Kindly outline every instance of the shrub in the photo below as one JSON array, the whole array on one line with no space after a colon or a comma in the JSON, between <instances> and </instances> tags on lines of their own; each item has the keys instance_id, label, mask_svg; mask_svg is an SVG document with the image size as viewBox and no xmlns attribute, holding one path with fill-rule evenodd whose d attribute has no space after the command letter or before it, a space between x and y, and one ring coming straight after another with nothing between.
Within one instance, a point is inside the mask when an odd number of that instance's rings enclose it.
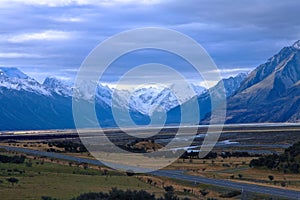
<instances>
[{"instance_id":1,"label":"shrub","mask_svg":"<svg viewBox=\"0 0 300 200\"><path fill-rule=\"evenodd\" d=\"M230 198L235 197L241 194L241 192L236 190L235 191L231 191L225 194L220 195L220 197L225 198Z\"/></svg>"}]
</instances>

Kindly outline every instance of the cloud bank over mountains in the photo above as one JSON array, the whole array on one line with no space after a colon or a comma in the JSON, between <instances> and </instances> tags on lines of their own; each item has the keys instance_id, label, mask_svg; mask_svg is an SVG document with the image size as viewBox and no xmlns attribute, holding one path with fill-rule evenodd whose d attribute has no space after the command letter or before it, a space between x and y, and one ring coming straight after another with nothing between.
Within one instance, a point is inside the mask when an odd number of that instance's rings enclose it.
<instances>
[{"instance_id":1,"label":"cloud bank over mountains","mask_svg":"<svg viewBox=\"0 0 300 200\"><path fill-rule=\"evenodd\" d=\"M66 79L73 79L81 63L91 50L98 44L107 38L122 31L130 29L151 26L170 28L181 32L191 37L201 44L213 58L219 68L222 75L226 77L251 70L260 63L264 62L266 57L270 57L272 53L280 50L282 46L287 46L299 38L300 26L298 9L300 5L299 1L287 1L283 2L266 0L262 1L255 0L250 2L238 1L198 1L194 0L186 2L182 1L142 0L144 1L128 0L99 1L91 0L59 0L55 1L45 0L19 0L7 1L0 1L0 26L4 27L0 33L0 66L13 67L18 67L41 82L49 75L54 75Z\"/></svg>"}]
</instances>

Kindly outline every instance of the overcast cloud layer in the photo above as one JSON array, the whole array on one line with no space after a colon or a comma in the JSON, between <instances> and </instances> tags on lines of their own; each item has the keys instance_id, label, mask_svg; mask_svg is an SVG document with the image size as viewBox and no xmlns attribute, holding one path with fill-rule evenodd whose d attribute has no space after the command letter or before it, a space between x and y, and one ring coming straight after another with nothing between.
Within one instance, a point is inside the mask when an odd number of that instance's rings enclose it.
<instances>
[{"instance_id":1,"label":"overcast cloud layer","mask_svg":"<svg viewBox=\"0 0 300 200\"><path fill-rule=\"evenodd\" d=\"M254 0L249 1L197 0L178 1L158 0L145 0L141 1L135 0L96 0L13 0L0 2L0 66L17 67L38 80L42 82L46 76L55 76L65 79L73 79L81 63L91 50L102 41L111 36L125 30L151 26L169 28L179 31L191 37L202 45L208 52L216 63L224 77L251 70L279 51L282 47L291 45L300 38L300 1L292 1Z\"/></svg>"}]
</instances>

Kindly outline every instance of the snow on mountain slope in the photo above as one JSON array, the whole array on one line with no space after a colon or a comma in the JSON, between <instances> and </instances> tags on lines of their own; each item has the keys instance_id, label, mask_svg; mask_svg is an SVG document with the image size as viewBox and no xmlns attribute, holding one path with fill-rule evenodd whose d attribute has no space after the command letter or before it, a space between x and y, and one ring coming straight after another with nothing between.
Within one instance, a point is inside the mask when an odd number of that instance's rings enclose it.
<instances>
[{"instance_id":1,"label":"snow on mountain slope","mask_svg":"<svg viewBox=\"0 0 300 200\"><path fill-rule=\"evenodd\" d=\"M113 90L109 88L109 87L105 85L106 86L99 84L98 83L96 90L96 99L102 100L105 103L110 106L111 105L111 101L112 95Z\"/></svg>"},{"instance_id":2,"label":"snow on mountain slope","mask_svg":"<svg viewBox=\"0 0 300 200\"><path fill-rule=\"evenodd\" d=\"M296 41L293 45L293 48L300 50L300 40Z\"/></svg>"},{"instance_id":3,"label":"snow on mountain slope","mask_svg":"<svg viewBox=\"0 0 300 200\"><path fill-rule=\"evenodd\" d=\"M193 84L191 85L193 89L197 96L199 96L207 91L208 90L204 87L199 85Z\"/></svg>"},{"instance_id":4,"label":"snow on mountain slope","mask_svg":"<svg viewBox=\"0 0 300 200\"><path fill-rule=\"evenodd\" d=\"M43 84L47 89L59 95L66 96L72 96L72 85L68 83L58 79L54 77L48 77L44 80Z\"/></svg>"},{"instance_id":5,"label":"snow on mountain slope","mask_svg":"<svg viewBox=\"0 0 300 200\"><path fill-rule=\"evenodd\" d=\"M88 101L92 101L94 100L101 105L105 104L105 106L107 106L111 107L112 105L112 97L116 98L115 99L114 104L115 102L114 106L123 107L128 107L127 98L128 100L129 92L125 90L120 90L112 89L108 86L102 84L98 82L88 81L82 81L78 86L78 87L73 88L73 93L75 98L80 99L82 99Z\"/></svg>"},{"instance_id":6,"label":"snow on mountain slope","mask_svg":"<svg viewBox=\"0 0 300 200\"><path fill-rule=\"evenodd\" d=\"M112 107L112 98L114 98L114 106L128 109L132 111L136 111L149 116L155 111L161 111L163 110L168 111L178 105L180 104L176 96L172 91L172 87L166 88L159 86L152 86L136 89L135 91L119 90L111 88L110 87L99 83L88 81L84 81L80 84L78 84L78 88L73 88L72 84L66 83L66 82L54 77L47 77L42 84L41 84L32 78L28 76L16 68L10 68L0 67L0 89L5 88L9 90L26 91L35 93L40 95L51 96L56 95L64 97L72 97L73 93L75 98L91 101L95 99L98 104ZM207 90L199 85L191 85L194 91L193 95L187 95L183 101L187 101L195 95L198 96Z\"/></svg>"},{"instance_id":7,"label":"snow on mountain slope","mask_svg":"<svg viewBox=\"0 0 300 200\"><path fill-rule=\"evenodd\" d=\"M42 85L35 80L29 77L18 69L16 68L12 68L0 67L0 88L4 88L8 89L21 91L22 90L32 92L43 95L50 96L51 92L49 91Z\"/></svg>"},{"instance_id":8,"label":"snow on mountain slope","mask_svg":"<svg viewBox=\"0 0 300 200\"><path fill-rule=\"evenodd\" d=\"M151 115L153 111L157 109L158 106L161 106L161 101L164 96L168 94L164 93L161 92L163 92L163 88L151 87L147 88L143 88L136 90L132 93L129 101L129 105L131 109L134 109L139 111L144 114L149 115Z\"/></svg>"},{"instance_id":9,"label":"snow on mountain slope","mask_svg":"<svg viewBox=\"0 0 300 200\"><path fill-rule=\"evenodd\" d=\"M172 90L172 85L170 88L166 88L157 86L153 86L149 87L145 87L137 90L133 92L130 98L129 108L134 109L146 115L151 116L154 111L162 111L164 110L166 112L175 107L179 105L180 103ZM206 89L203 87L196 85L191 85L194 91L194 95L190 96L189 95L182 101L184 102L188 100L194 96L198 96L202 94Z\"/></svg>"},{"instance_id":10,"label":"snow on mountain slope","mask_svg":"<svg viewBox=\"0 0 300 200\"><path fill-rule=\"evenodd\" d=\"M149 116L155 111L163 110L167 111L176 106L180 104L174 94L170 89L158 86L152 86L140 88L132 91L115 89L116 88L110 88L109 86L98 83L93 83L88 81L84 81L83 83L79 84L79 88L75 89L75 97L78 98L91 101L96 97L96 101L101 104L104 103L110 107L114 102L113 106L128 109L132 111L136 111ZM206 89L200 86L192 85L195 91L195 95L199 95L206 91ZM184 101L187 101L192 96L188 96ZM95 84L97 84L96 90L94 91ZM114 98L114 101L111 100Z\"/></svg>"},{"instance_id":11,"label":"snow on mountain slope","mask_svg":"<svg viewBox=\"0 0 300 200\"><path fill-rule=\"evenodd\" d=\"M18 69L14 67L0 67L0 74L1 76L5 76L10 78L14 78L25 79L29 78L29 77Z\"/></svg>"}]
</instances>

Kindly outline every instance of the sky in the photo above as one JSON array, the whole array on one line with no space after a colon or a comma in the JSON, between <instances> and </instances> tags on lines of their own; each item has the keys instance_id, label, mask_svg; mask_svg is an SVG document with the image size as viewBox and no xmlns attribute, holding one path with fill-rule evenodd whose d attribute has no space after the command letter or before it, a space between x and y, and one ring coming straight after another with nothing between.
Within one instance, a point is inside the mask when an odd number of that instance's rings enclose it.
<instances>
[{"instance_id":1,"label":"sky","mask_svg":"<svg viewBox=\"0 0 300 200\"><path fill-rule=\"evenodd\" d=\"M121 32L137 28L150 27L158 27L172 29L185 34L201 44L213 59L223 77L233 76L241 72L248 72L263 63L285 46L291 46L296 40L300 39L300 1L246 0L189 0L183 1L155 0L15 0L0 0L0 66L9 67L17 67L30 76L41 82L48 76L54 76L66 80L73 80L82 62L95 47L106 39ZM106 79L107 83L117 78L112 76L118 71L118 67L110 70L110 77ZM124 61L128 66L136 58L128 56ZM198 77L190 74L192 81L199 82ZM174 58L174 63L181 63ZM146 55L145 62L150 61Z\"/></svg>"}]
</instances>

